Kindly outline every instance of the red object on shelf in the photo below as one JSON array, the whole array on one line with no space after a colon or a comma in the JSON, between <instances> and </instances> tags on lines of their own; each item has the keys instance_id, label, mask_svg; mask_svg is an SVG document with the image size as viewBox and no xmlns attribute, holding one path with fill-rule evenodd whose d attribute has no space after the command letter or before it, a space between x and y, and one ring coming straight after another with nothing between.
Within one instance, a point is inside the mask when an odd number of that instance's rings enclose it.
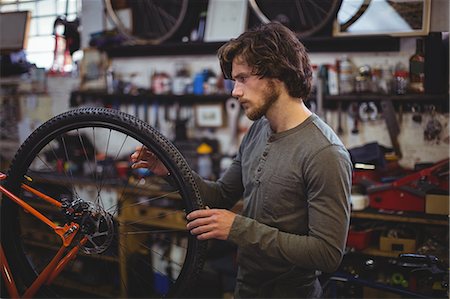
<instances>
[{"instance_id":1,"label":"red object on shelf","mask_svg":"<svg viewBox=\"0 0 450 299\"><path fill-rule=\"evenodd\" d=\"M388 189L386 190L380 190L376 192L369 195L369 206L373 208L380 209L398 211L406 211L425 212L425 194L415 194L411 193L411 190L393 189Z\"/></svg>"},{"instance_id":2,"label":"red object on shelf","mask_svg":"<svg viewBox=\"0 0 450 299\"><path fill-rule=\"evenodd\" d=\"M374 182L379 181L380 178L378 172L375 170L354 170L352 174L352 181L354 185L362 184L362 185L366 184L370 184Z\"/></svg>"},{"instance_id":3,"label":"red object on shelf","mask_svg":"<svg viewBox=\"0 0 450 299\"><path fill-rule=\"evenodd\" d=\"M449 175L449 158L437 163L432 166L405 176L390 183L375 185L366 189L369 197L369 206L373 208L400 211L408 211L425 212L425 197L428 191L435 189L448 190L449 186L448 181Z\"/></svg>"},{"instance_id":4,"label":"red object on shelf","mask_svg":"<svg viewBox=\"0 0 450 299\"><path fill-rule=\"evenodd\" d=\"M368 247L370 243L371 238L372 230L365 230L361 231L349 230L347 241L347 247L353 248L357 250L362 250Z\"/></svg>"}]
</instances>

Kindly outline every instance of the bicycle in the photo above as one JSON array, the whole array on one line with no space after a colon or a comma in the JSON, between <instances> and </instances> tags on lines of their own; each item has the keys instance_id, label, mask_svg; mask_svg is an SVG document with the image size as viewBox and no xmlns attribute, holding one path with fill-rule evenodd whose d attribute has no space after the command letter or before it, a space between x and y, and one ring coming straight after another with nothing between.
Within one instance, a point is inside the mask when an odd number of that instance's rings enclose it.
<instances>
[{"instance_id":1,"label":"bicycle","mask_svg":"<svg viewBox=\"0 0 450 299\"><path fill-rule=\"evenodd\" d=\"M193 210L203 208L203 202L189 166L181 154L170 141L148 124L132 116L116 110L105 108L78 108L54 117L35 130L20 147L12 161L7 174L0 173L2 199L1 204L1 266L6 288L2 290L2 296L31 298L36 297L84 297L88 296L123 297L186 297L192 289L204 263L206 243L198 240L187 232L185 226L185 215ZM129 157L136 147L143 146L149 149L161 160L170 172L168 179L152 175L150 171L134 171L129 168Z\"/></svg>"}]
</instances>

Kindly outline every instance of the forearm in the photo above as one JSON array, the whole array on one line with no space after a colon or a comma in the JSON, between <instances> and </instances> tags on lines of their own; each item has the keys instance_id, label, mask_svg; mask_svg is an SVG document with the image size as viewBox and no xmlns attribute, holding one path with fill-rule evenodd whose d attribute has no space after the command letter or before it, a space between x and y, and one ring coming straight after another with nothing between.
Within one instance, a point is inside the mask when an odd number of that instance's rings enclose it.
<instances>
[{"instance_id":1,"label":"forearm","mask_svg":"<svg viewBox=\"0 0 450 299\"><path fill-rule=\"evenodd\" d=\"M324 240L314 236L299 235L282 232L275 228L258 222L256 220L237 215L232 226L228 240L236 244L240 247L254 250L262 252L269 257L279 259L302 268L316 270L320 270L326 272L332 272L338 267L343 255L342 249Z\"/></svg>"},{"instance_id":2,"label":"forearm","mask_svg":"<svg viewBox=\"0 0 450 299\"><path fill-rule=\"evenodd\" d=\"M205 204L212 208L221 208L230 209L242 196L243 188L242 186L240 169L237 169L237 167L230 167L224 175L224 176L217 181L211 181L205 180L198 175L194 172L194 177L200 192L202 198Z\"/></svg>"}]
</instances>

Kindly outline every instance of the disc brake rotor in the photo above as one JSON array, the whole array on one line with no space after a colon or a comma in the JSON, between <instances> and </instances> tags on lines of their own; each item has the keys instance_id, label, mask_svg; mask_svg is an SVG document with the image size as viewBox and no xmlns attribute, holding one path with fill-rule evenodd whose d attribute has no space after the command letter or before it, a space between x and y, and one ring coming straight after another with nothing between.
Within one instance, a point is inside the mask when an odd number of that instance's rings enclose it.
<instances>
[{"instance_id":1,"label":"disc brake rotor","mask_svg":"<svg viewBox=\"0 0 450 299\"><path fill-rule=\"evenodd\" d=\"M108 213L101 208L95 206L91 203L89 203L89 210L86 214L82 222L81 230L87 238L88 240L81 248L84 253L89 254L98 254L102 253L108 249L113 239L114 232L114 228L113 217Z\"/></svg>"}]
</instances>

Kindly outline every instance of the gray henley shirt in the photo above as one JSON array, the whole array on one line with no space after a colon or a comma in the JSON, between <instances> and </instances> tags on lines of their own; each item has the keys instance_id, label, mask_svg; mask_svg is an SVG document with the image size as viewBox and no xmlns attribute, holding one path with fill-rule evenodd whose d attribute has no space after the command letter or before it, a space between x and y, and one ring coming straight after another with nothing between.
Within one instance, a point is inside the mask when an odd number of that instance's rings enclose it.
<instances>
[{"instance_id":1,"label":"gray henley shirt","mask_svg":"<svg viewBox=\"0 0 450 299\"><path fill-rule=\"evenodd\" d=\"M271 129L268 120L264 118L254 122L240 145L239 151L232 164L217 182L205 181L196 175L202 198L209 207L231 208L239 199L243 199L243 212L234 219L228 240L238 245L238 271L236 297L280 297L290 293L289 288L310 284L316 277L316 271L333 272L340 264L345 246L350 216L350 198L352 167L349 153L332 129L314 114L295 128L275 134Z\"/></svg>"}]
</instances>

